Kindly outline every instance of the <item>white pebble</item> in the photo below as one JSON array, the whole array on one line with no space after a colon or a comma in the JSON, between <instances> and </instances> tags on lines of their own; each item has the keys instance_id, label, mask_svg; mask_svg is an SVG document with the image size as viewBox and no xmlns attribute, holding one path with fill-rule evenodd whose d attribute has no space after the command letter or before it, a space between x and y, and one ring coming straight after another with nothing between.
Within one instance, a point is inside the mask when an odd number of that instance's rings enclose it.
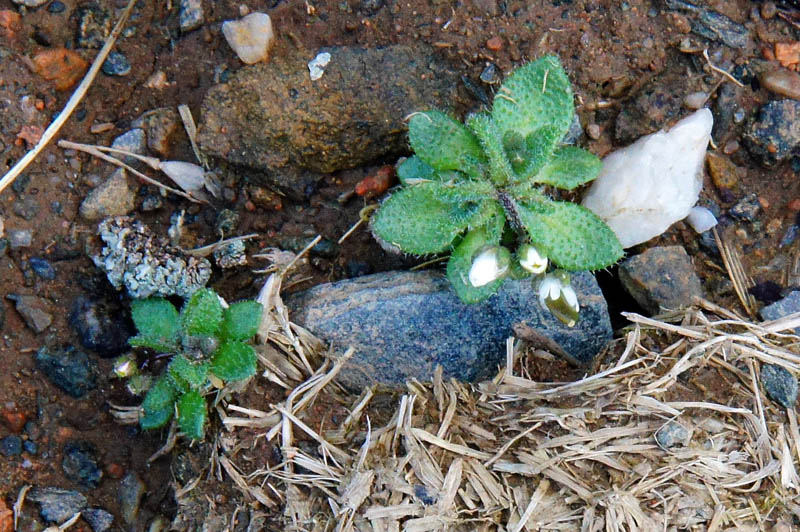
<instances>
[{"instance_id":1,"label":"white pebble","mask_svg":"<svg viewBox=\"0 0 800 532\"><path fill-rule=\"evenodd\" d=\"M699 206L694 206L690 211L686 219L687 223L698 233L702 233L716 226L718 222L713 213L707 208Z\"/></svg>"},{"instance_id":2,"label":"white pebble","mask_svg":"<svg viewBox=\"0 0 800 532\"><path fill-rule=\"evenodd\" d=\"M179 186L186 192L195 192L201 190L205 185L205 172L203 168L195 164L181 161L162 161L159 165L160 170L168 176Z\"/></svg>"},{"instance_id":3,"label":"white pebble","mask_svg":"<svg viewBox=\"0 0 800 532\"><path fill-rule=\"evenodd\" d=\"M671 224L686 217L697 201L702 185L702 168L714 120L709 109L701 109L679 122L667 132L661 131L641 138L631 145L612 153L603 159L603 166L599 176L592 184L583 201L583 206L592 211L607 223L616 234L624 249L646 241L666 231Z\"/></svg>"},{"instance_id":4,"label":"white pebble","mask_svg":"<svg viewBox=\"0 0 800 532\"><path fill-rule=\"evenodd\" d=\"M684 104L688 109L696 110L702 108L705 104L708 99L708 94L704 92L694 92L687 95L684 99Z\"/></svg>"},{"instance_id":5,"label":"white pebble","mask_svg":"<svg viewBox=\"0 0 800 532\"><path fill-rule=\"evenodd\" d=\"M274 42L274 35L270 16L264 13L254 12L238 20L223 22L222 30L227 42L243 62L249 64L265 61Z\"/></svg>"},{"instance_id":6,"label":"white pebble","mask_svg":"<svg viewBox=\"0 0 800 532\"><path fill-rule=\"evenodd\" d=\"M310 79L313 81L320 79L324 73L324 69L329 63L331 59L331 54L328 52L321 52L312 60L308 64L310 75Z\"/></svg>"}]
</instances>

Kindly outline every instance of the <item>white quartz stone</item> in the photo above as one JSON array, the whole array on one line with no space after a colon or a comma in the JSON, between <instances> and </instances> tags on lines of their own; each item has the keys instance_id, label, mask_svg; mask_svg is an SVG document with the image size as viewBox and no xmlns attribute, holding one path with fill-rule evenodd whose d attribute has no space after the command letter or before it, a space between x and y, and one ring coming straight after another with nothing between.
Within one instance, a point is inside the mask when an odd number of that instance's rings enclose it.
<instances>
[{"instance_id":1,"label":"white quartz stone","mask_svg":"<svg viewBox=\"0 0 800 532\"><path fill-rule=\"evenodd\" d=\"M269 51L274 41L274 35L270 16L264 13L254 12L238 20L227 21L223 23L222 30L227 42L243 62L249 64L265 61L268 57Z\"/></svg>"},{"instance_id":2,"label":"white quartz stone","mask_svg":"<svg viewBox=\"0 0 800 532\"><path fill-rule=\"evenodd\" d=\"M623 247L627 248L646 241L666 231L673 223L686 217L697 201L702 185L702 168L713 125L712 113L707 109L701 109L680 121L667 132L661 131L641 138L631 145L612 153L604 158L601 173L591 186L583 200L583 206L591 210L606 222L616 234Z\"/></svg>"}]
</instances>

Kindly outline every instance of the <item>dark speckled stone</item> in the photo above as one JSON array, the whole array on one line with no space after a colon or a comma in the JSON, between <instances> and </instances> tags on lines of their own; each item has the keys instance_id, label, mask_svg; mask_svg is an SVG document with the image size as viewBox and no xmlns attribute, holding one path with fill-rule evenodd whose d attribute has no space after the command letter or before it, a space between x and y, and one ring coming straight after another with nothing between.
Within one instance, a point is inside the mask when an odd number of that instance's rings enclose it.
<instances>
[{"instance_id":1,"label":"dark speckled stone","mask_svg":"<svg viewBox=\"0 0 800 532\"><path fill-rule=\"evenodd\" d=\"M445 376L470 381L491 378L505 359L505 340L512 335L512 325L523 322L559 344L578 363L589 363L612 336L606 303L593 276L587 273L574 274L572 283L581 303L581 320L575 328L568 328L541 307L531 281L508 281L498 293L477 305L466 305L460 302L442 273L429 271L415 272L388 272L322 285L287 299L292 318L341 350L352 345L356 353L340 375L340 382L355 390L376 383L401 385L408 379L430 380L437 365L442 365Z\"/></svg>"}]
</instances>

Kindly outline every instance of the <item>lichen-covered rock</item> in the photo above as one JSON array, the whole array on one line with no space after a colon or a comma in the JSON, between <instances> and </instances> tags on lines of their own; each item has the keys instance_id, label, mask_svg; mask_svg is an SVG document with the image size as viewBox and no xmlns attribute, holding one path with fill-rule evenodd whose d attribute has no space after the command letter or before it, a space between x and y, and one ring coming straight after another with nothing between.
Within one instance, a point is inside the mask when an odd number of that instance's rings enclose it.
<instances>
[{"instance_id":1,"label":"lichen-covered rock","mask_svg":"<svg viewBox=\"0 0 800 532\"><path fill-rule=\"evenodd\" d=\"M430 49L420 47L389 46L378 49L343 47L325 48L332 56L320 79L312 81L307 64L317 52L289 52L273 57L269 63L260 63L240 69L227 83L212 88L204 100L198 134L198 143L205 153L233 163L262 171L267 181L295 197L303 197L310 171L322 174L359 166L380 157L408 152L405 117L412 112L434 108L449 108L460 112L466 108L459 75L434 56Z\"/></svg>"},{"instance_id":2,"label":"lichen-covered rock","mask_svg":"<svg viewBox=\"0 0 800 532\"><path fill-rule=\"evenodd\" d=\"M567 327L539 304L537 291L530 280L506 281L496 294L477 304L465 304L460 301L444 275L434 271L387 272L321 285L286 299L293 319L341 350L352 346L356 352L339 375L341 382L354 390L375 384L402 385L409 379L430 380L437 365L442 365L444 376L469 381L491 378L505 359L505 340L511 336L514 325L525 324L560 347L569 358L578 363L589 363L611 338L612 334L605 300L593 276L586 272L573 275L572 283L581 305L580 320L574 328Z\"/></svg>"},{"instance_id":3,"label":"lichen-covered rock","mask_svg":"<svg viewBox=\"0 0 800 532\"><path fill-rule=\"evenodd\" d=\"M134 298L176 295L187 298L208 282L211 274L211 264L204 258L191 256L169 244L167 240L154 234L140 222L128 217L122 216L107 219L99 224L98 231L105 245L99 255L91 257L95 264L105 272L112 285L118 289L126 288L130 296Z\"/></svg>"}]
</instances>

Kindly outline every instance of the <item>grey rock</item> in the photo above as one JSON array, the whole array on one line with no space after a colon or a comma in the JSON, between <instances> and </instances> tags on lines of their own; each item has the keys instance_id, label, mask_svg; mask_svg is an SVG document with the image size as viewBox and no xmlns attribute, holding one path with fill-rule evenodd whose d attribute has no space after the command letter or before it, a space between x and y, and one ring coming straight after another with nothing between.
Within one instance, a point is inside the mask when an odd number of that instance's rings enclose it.
<instances>
[{"instance_id":1,"label":"grey rock","mask_svg":"<svg viewBox=\"0 0 800 532\"><path fill-rule=\"evenodd\" d=\"M356 352L340 375L340 379L346 386L356 389L379 383L401 385L410 377L429 381L437 365L442 365L445 376L468 381L491 378L505 358L505 340L512 335L512 326L523 322L558 344L575 362L588 363L611 337L610 322L605 301L593 276L587 273L575 274L572 283L581 303L581 320L575 328L568 328L540 307L537 294L530 280L506 282L498 293L478 304L467 305L460 302L442 273L431 271L381 273L319 286L286 299L293 319L342 350L352 345Z\"/></svg>"},{"instance_id":2,"label":"grey rock","mask_svg":"<svg viewBox=\"0 0 800 532\"><path fill-rule=\"evenodd\" d=\"M135 209L136 192L128 183L125 170L119 168L105 181L90 191L80 206L80 214L85 220L94 221L110 216L118 216L128 214Z\"/></svg>"},{"instance_id":3,"label":"grey rock","mask_svg":"<svg viewBox=\"0 0 800 532\"><path fill-rule=\"evenodd\" d=\"M695 296L702 296L702 287L690 258L681 246L668 246L664 247L653 247L641 254L630 258L619 264L619 278L626 291L645 309L652 314L656 314L665 309L673 310L693 304Z\"/></svg>"},{"instance_id":4,"label":"grey rock","mask_svg":"<svg viewBox=\"0 0 800 532\"><path fill-rule=\"evenodd\" d=\"M245 245L243 241L239 240L235 240L219 247L213 251L214 262L222 269L226 269L243 266L247 265L247 259Z\"/></svg>"},{"instance_id":5,"label":"grey rock","mask_svg":"<svg viewBox=\"0 0 800 532\"><path fill-rule=\"evenodd\" d=\"M32 241L32 231L27 229L11 229L7 231L9 248L13 249L23 248L31 246Z\"/></svg>"},{"instance_id":6,"label":"grey rock","mask_svg":"<svg viewBox=\"0 0 800 532\"><path fill-rule=\"evenodd\" d=\"M204 23L204 13L202 0L180 0L179 19L180 30L183 32L188 32L198 28Z\"/></svg>"},{"instance_id":7,"label":"grey rock","mask_svg":"<svg viewBox=\"0 0 800 532\"><path fill-rule=\"evenodd\" d=\"M145 113L136 119L132 124L133 127L143 129L145 133L147 147L153 152L164 158L169 157L177 137L182 131L182 123L179 114L175 108L171 107L162 107L151 110Z\"/></svg>"},{"instance_id":8,"label":"grey rock","mask_svg":"<svg viewBox=\"0 0 800 532\"><path fill-rule=\"evenodd\" d=\"M774 166L790 156L795 148L800 144L800 102L792 99L770 101L759 109L757 120L750 124L744 136L747 148L754 157L764 166L769 167Z\"/></svg>"},{"instance_id":9,"label":"grey rock","mask_svg":"<svg viewBox=\"0 0 800 532\"><path fill-rule=\"evenodd\" d=\"M80 398L97 386L97 370L96 365L85 352L70 347L63 349L50 351L47 347L42 347L35 355L34 360L37 368L45 374L52 383L73 397Z\"/></svg>"},{"instance_id":10,"label":"grey rock","mask_svg":"<svg viewBox=\"0 0 800 532\"><path fill-rule=\"evenodd\" d=\"M732 48L743 48L747 46L749 41L749 32L746 27L715 11L698 6L683 0L666 0L666 4L669 9L685 10L694 13L695 17L692 22L692 31L710 40L719 41Z\"/></svg>"},{"instance_id":11,"label":"grey rock","mask_svg":"<svg viewBox=\"0 0 800 532\"><path fill-rule=\"evenodd\" d=\"M77 21L76 46L78 48L99 49L103 47L106 39L111 32L112 20L110 14L97 3L93 2L89 2L82 5L76 9L73 15Z\"/></svg>"},{"instance_id":12,"label":"grey rock","mask_svg":"<svg viewBox=\"0 0 800 532\"><path fill-rule=\"evenodd\" d=\"M111 147L115 149L125 150L134 154L144 155L146 150L146 135L144 129L136 127L115 138L112 142ZM133 157L126 156L122 158L124 162L130 165L135 165L139 161Z\"/></svg>"},{"instance_id":13,"label":"grey rock","mask_svg":"<svg viewBox=\"0 0 800 532\"><path fill-rule=\"evenodd\" d=\"M154 295L163 296L177 295L187 298L209 281L211 273L211 265L207 259L188 255L181 250L170 245L166 239L156 236L143 224L128 217L123 216L104 220L99 224L98 231L105 245L99 255L91 257L95 264L106 272L109 281L117 289L126 288L132 298L146 298Z\"/></svg>"},{"instance_id":14,"label":"grey rock","mask_svg":"<svg viewBox=\"0 0 800 532\"><path fill-rule=\"evenodd\" d=\"M34 8L43 5L50 0L13 0L14 4L22 5L26 7Z\"/></svg>"},{"instance_id":15,"label":"grey rock","mask_svg":"<svg viewBox=\"0 0 800 532\"><path fill-rule=\"evenodd\" d=\"M32 270L41 278L47 280L54 280L56 276L56 271L50 262L45 259L36 257L32 257L27 261Z\"/></svg>"},{"instance_id":16,"label":"grey rock","mask_svg":"<svg viewBox=\"0 0 800 532\"><path fill-rule=\"evenodd\" d=\"M134 333L129 313L116 303L90 299L80 296L74 301L71 307L69 318L69 324L76 333L82 346L96 352L103 358L111 358L123 353L129 349L128 340Z\"/></svg>"},{"instance_id":17,"label":"grey rock","mask_svg":"<svg viewBox=\"0 0 800 532\"><path fill-rule=\"evenodd\" d=\"M48 13L57 14L64 12L66 9L66 5L59 0L54 0L48 5L47 9Z\"/></svg>"},{"instance_id":18,"label":"grey rock","mask_svg":"<svg viewBox=\"0 0 800 532\"><path fill-rule=\"evenodd\" d=\"M121 515L124 522L129 525L133 525L136 521L142 499L147 489L146 485L135 472L131 471L122 480L118 489L117 497L119 502Z\"/></svg>"},{"instance_id":19,"label":"grey rock","mask_svg":"<svg viewBox=\"0 0 800 532\"><path fill-rule=\"evenodd\" d=\"M39 205L35 198L30 196L26 196L14 202L12 209L14 213L24 219L29 221L35 218L39 212Z\"/></svg>"},{"instance_id":20,"label":"grey rock","mask_svg":"<svg viewBox=\"0 0 800 532\"><path fill-rule=\"evenodd\" d=\"M119 52L111 51L102 66L103 73L109 76L114 76L123 77L130 73L131 69L131 64L127 57L123 54Z\"/></svg>"},{"instance_id":21,"label":"grey rock","mask_svg":"<svg viewBox=\"0 0 800 532\"><path fill-rule=\"evenodd\" d=\"M762 209L757 194L751 193L746 196L739 201L729 210L729 214L735 218L744 221L754 221Z\"/></svg>"},{"instance_id":22,"label":"grey rock","mask_svg":"<svg viewBox=\"0 0 800 532\"><path fill-rule=\"evenodd\" d=\"M776 320L786 316L800 311L800 290L795 290L790 293L778 301L766 306L761 309L760 314L763 320ZM800 327L794 329L794 333L800 335Z\"/></svg>"},{"instance_id":23,"label":"grey rock","mask_svg":"<svg viewBox=\"0 0 800 532\"><path fill-rule=\"evenodd\" d=\"M691 433L686 427L674 421L670 421L659 429L655 435L656 440L660 447L664 449L669 449L678 446L687 446L691 438Z\"/></svg>"},{"instance_id":24,"label":"grey rock","mask_svg":"<svg viewBox=\"0 0 800 532\"><path fill-rule=\"evenodd\" d=\"M84 495L76 491L52 487L48 487L42 488L36 487L31 489L27 496L27 500L40 504L40 515L46 521L52 523L62 523L73 516L74 514L83 510L87 504L87 500Z\"/></svg>"},{"instance_id":25,"label":"grey rock","mask_svg":"<svg viewBox=\"0 0 800 532\"><path fill-rule=\"evenodd\" d=\"M493 63L489 63L484 69L480 75L480 78L484 83L491 84L495 83L497 80L497 68Z\"/></svg>"},{"instance_id":26,"label":"grey rock","mask_svg":"<svg viewBox=\"0 0 800 532\"><path fill-rule=\"evenodd\" d=\"M88 523L94 532L106 532L111 529L114 518L112 514L101 508L88 508L82 511L82 518Z\"/></svg>"},{"instance_id":27,"label":"grey rock","mask_svg":"<svg viewBox=\"0 0 800 532\"><path fill-rule=\"evenodd\" d=\"M38 333L44 332L49 327L52 322L53 317L49 310L49 305L47 301L36 296L9 294L7 297L15 302L15 307L29 328Z\"/></svg>"},{"instance_id":28,"label":"grey rock","mask_svg":"<svg viewBox=\"0 0 800 532\"><path fill-rule=\"evenodd\" d=\"M763 364L760 373L761 381L768 396L773 400L786 408L793 408L796 402L798 394L798 379L787 370L781 366L769 364Z\"/></svg>"},{"instance_id":29,"label":"grey rock","mask_svg":"<svg viewBox=\"0 0 800 532\"><path fill-rule=\"evenodd\" d=\"M456 87L460 87L458 74L439 60L429 48L393 45L380 48L333 47L324 49L332 55L322 79L311 81L307 64L317 54L294 52L275 56L270 62L246 66L231 76L228 82L212 88L203 102L197 142L207 154L263 172L252 176L280 188L294 198L304 198L309 180L309 171L318 175L359 166L382 157L407 153L407 128L403 118L412 112L436 107L461 112L469 105Z\"/></svg>"},{"instance_id":30,"label":"grey rock","mask_svg":"<svg viewBox=\"0 0 800 532\"><path fill-rule=\"evenodd\" d=\"M70 480L79 484L84 487L91 489L97 488L102 477L102 470L98 463L94 446L84 441L70 441L64 447L63 452L62 469L66 477Z\"/></svg>"},{"instance_id":31,"label":"grey rock","mask_svg":"<svg viewBox=\"0 0 800 532\"><path fill-rule=\"evenodd\" d=\"M0 439L0 454L7 457L20 455L22 453L23 443L21 438L15 435L11 435L4 438Z\"/></svg>"}]
</instances>

